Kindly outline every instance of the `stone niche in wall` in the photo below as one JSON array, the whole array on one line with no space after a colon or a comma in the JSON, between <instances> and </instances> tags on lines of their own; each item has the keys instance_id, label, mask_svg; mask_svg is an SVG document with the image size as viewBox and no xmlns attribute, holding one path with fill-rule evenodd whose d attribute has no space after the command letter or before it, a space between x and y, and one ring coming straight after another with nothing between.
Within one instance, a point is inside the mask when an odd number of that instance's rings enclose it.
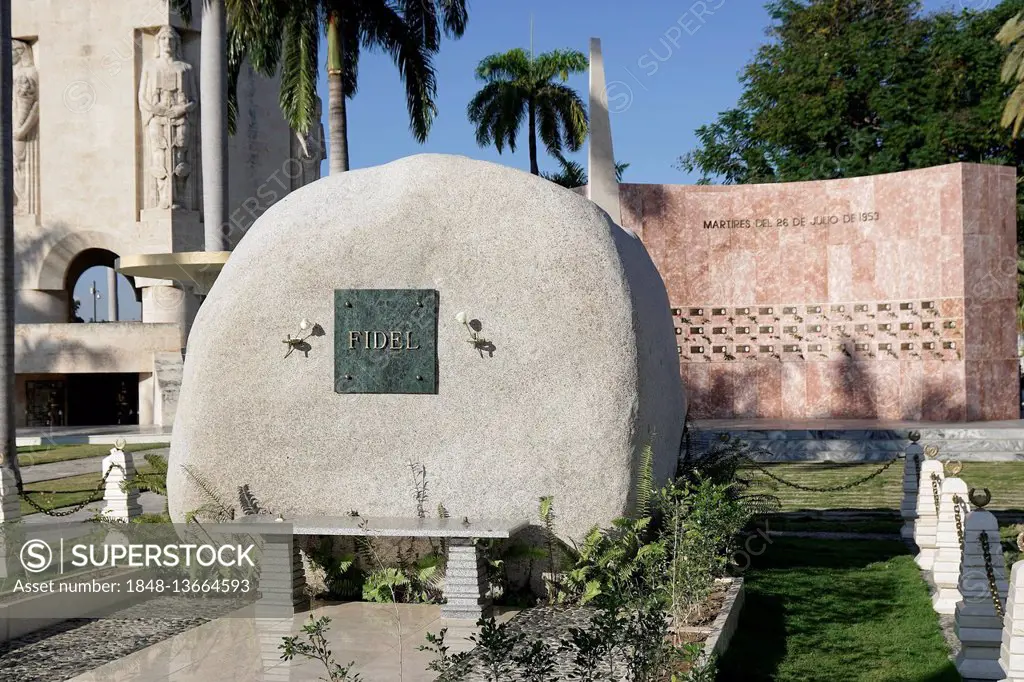
<instances>
[{"instance_id":1,"label":"stone niche in wall","mask_svg":"<svg viewBox=\"0 0 1024 682\"><path fill-rule=\"evenodd\" d=\"M999 420L1019 417L1016 335L1016 254L1015 170L1003 166L955 164L933 168L846 180L739 186L623 185L624 224L638 231L664 278L672 303L680 365L694 418L846 418L943 421Z\"/></svg>"}]
</instances>

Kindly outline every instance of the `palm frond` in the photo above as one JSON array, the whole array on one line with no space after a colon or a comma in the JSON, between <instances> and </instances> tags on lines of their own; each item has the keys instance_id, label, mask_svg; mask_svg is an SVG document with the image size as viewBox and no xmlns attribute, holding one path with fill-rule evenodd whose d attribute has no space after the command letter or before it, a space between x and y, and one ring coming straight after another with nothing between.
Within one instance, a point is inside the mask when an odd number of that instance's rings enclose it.
<instances>
[{"instance_id":1,"label":"palm frond","mask_svg":"<svg viewBox=\"0 0 1024 682\"><path fill-rule=\"evenodd\" d=\"M179 15L182 21L185 25L190 25L192 21L192 0L168 0L169 9L173 12Z\"/></svg>"},{"instance_id":2,"label":"palm frond","mask_svg":"<svg viewBox=\"0 0 1024 682\"><path fill-rule=\"evenodd\" d=\"M480 80L490 83L505 81L517 81L527 79L531 74L531 63L529 54L521 48L516 48L503 53L489 55L480 61L476 69L476 77Z\"/></svg>"},{"instance_id":3,"label":"palm frond","mask_svg":"<svg viewBox=\"0 0 1024 682\"><path fill-rule=\"evenodd\" d=\"M430 51L426 49L410 31L403 18L387 0L364 0L348 7L349 12L358 11L363 45L380 49L390 55L398 69L406 91L406 102L410 120L410 128L417 142L425 142L437 112L434 97L436 93L436 78Z\"/></svg>"},{"instance_id":4,"label":"palm frond","mask_svg":"<svg viewBox=\"0 0 1024 682\"><path fill-rule=\"evenodd\" d=\"M316 88L319 70L318 63L320 28L318 12L302 11L294 11L287 15L281 58L281 83L279 99L281 110L293 131L305 135L311 128L317 93Z\"/></svg>"}]
</instances>

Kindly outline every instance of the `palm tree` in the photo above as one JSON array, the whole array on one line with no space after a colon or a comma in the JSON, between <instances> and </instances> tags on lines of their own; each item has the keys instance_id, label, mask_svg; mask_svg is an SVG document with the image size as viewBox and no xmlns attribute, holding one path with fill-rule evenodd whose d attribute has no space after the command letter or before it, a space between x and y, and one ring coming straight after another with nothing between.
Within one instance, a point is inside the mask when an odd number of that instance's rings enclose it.
<instances>
[{"instance_id":1,"label":"palm tree","mask_svg":"<svg viewBox=\"0 0 1024 682\"><path fill-rule=\"evenodd\" d=\"M416 141L425 142L437 110L434 101L437 86L431 57L439 50L442 34L455 38L463 36L468 18L465 0L226 0L232 35L229 41L229 60L234 71L242 57L247 57L257 71L266 76L274 75L280 66L281 82L280 105L287 122L299 134L306 134L313 123L319 62L319 39L321 30L326 33L328 94L329 164L331 173L347 171L349 167L346 100L354 96L357 89L359 56L362 49L380 49L391 55L404 82L411 129Z\"/></svg>"},{"instance_id":2,"label":"palm tree","mask_svg":"<svg viewBox=\"0 0 1024 682\"><path fill-rule=\"evenodd\" d=\"M201 169L203 187L204 245L206 251L229 251L228 236L223 227L227 222L228 204L226 189L228 172L227 142L228 124L228 44L225 9L225 0L203 0L200 51L200 107ZM171 0L171 7L187 25L192 21L191 0Z\"/></svg>"},{"instance_id":3,"label":"palm tree","mask_svg":"<svg viewBox=\"0 0 1024 682\"><path fill-rule=\"evenodd\" d=\"M1018 134L1024 122L1024 39L1024 12L1017 14L1006 22L996 36L996 40L1005 48L1010 48L1004 61L1001 77L1004 82L1017 85L1006 101L1001 121L1001 125L1008 127L1012 125L1014 137Z\"/></svg>"},{"instance_id":4,"label":"palm tree","mask_svg":"<svg viewBox=\"0 0 1024 682\"><path fill-rule=\"evenodd\" d=\"M2 192L0 196L0 277L3 289L0 305L0 372L2 379L0 388L0 467L7 468L13 473L19 494L22 489L22 479L17 460L14 413L15 374L14 335L15 330L14 303L14 243L12 110L9 104L12 100L11 0L0 0L0 58L2 65L0 76L0 100L4 105L0 110L0 172L2 176Z\"/></svg>"},{"instance_id":5,"label":"palm tree","mask_svg":"<svg viewBox=\"0 0 1024 682\"><path fill-rule=\"evenodd\" d=\"M476 70L476 77L485 84L468 105L467 114L470 121L475 124L477 143L482 147L494 144L500 154L506 145L515 153L518 130L526 117L531 173L539 175L536 137L538 132L548 152L557 157L566 149L573 152L580 150L588 131L588 119L583 101L573 89L564 84L570 74L585 72L589 61L581 51L550 51L534 57L519 47L504 53L494 54L482 59Z\"/></svg>"},{"instance_id":6,"label":"palm tree","mask_svg":"<svg viewBox=\"0 0 1024 682\"><path fill-rule=\"evenodd\" d=\"M556 173L546 172L540 174L546 179L566 188L572 189L588 185L588 176L586 171L580 163L570 160L559 154L555 157L562 169ZM629 163L621 162L615 164L615 169L617 182L621 183L624 172L630 165Z\"/></svg>"}]
</instances>

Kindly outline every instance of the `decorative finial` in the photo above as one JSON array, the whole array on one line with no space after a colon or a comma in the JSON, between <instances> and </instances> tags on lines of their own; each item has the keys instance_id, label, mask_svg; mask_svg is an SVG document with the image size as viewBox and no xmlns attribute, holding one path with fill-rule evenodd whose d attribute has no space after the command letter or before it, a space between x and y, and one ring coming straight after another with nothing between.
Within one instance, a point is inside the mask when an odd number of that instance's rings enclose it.
<instances>
[{"instance_id":1,"label":"decorative finial","mask_svg":"<svg viewBox=\"0 0 1024 682\"><path fill-rule=\"evenodd\" d=\"M910 431L908 436L911 442L916 443L920 440L922 434L918 431L914 430L915 431Z\"/></svg>"},{"instance_id":2,"label":"decorative finial","mask_svg":"<svg viewBox=\"0 0 1024 682\"><path fill-rule=\"evenodd\" d=\"M939 450L937 446L933 445L929 445L924 448L924 453L926 457L930 458L935 458L938 454Z\"/></svg>"},{"instance_id":3,"label":"decorative finial","mask_svg":"<svg viewBox=\"0 0 1024 682\"><path fill-rule=\"evenodd\" d=\"M975 488L971 488L969 491L968 496L973 505L980 509L985 507L991 500L991 492L986 488L979 490Z\"/></svg>"},{"instance_id":4,"label":"decorative finial","mask_svg":"<svg viewBox=\"0 0 1024 682\"><path fill-rule=\"evenodd\" d=\"M945 466L950 476L956 477L962 471L963 467L962 463L958 460L951 460L947 462L946 461Z\"/></svg>"},{"instance_id":5,"label":"decorative finial","mask_svg":"<svg viewBox=\"0 0 1024 682\"><path fill-rule=\"evenodd\" d=\"M123 450L126 445L125 439L121 438L116 438L114 445L115 449L119 450Z\"/></svg>"},{"instance_id":6,"label":"decorative finial","mask_svg":"<svg viewBox=\"0 0 1024 682\"><path fill-rule=\"evenodd\" d=\"M1024 552L1024 530L1017 537L1016 541L1018 547L1020 551Z\"/></svg>"}]
</instances>

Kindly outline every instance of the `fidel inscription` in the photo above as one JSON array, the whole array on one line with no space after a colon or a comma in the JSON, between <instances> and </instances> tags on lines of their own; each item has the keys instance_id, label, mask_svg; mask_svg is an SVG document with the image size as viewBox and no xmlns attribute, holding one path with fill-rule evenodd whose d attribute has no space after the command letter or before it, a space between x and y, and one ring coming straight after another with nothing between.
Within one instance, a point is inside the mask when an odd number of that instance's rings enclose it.
<instances>
[{"instance_id":1,"label":"fidel inscription","mask_svg":"<svg viewBox=\"0 0 1024 682\"><path fill-rule=\"evenodd\" d=\"M335 290L335 391L339 393L437 393L437 355L436 351L438 292L434 290L397 289L393 290L374 289L370 290Z\"/></svg>"}]
</instances>

